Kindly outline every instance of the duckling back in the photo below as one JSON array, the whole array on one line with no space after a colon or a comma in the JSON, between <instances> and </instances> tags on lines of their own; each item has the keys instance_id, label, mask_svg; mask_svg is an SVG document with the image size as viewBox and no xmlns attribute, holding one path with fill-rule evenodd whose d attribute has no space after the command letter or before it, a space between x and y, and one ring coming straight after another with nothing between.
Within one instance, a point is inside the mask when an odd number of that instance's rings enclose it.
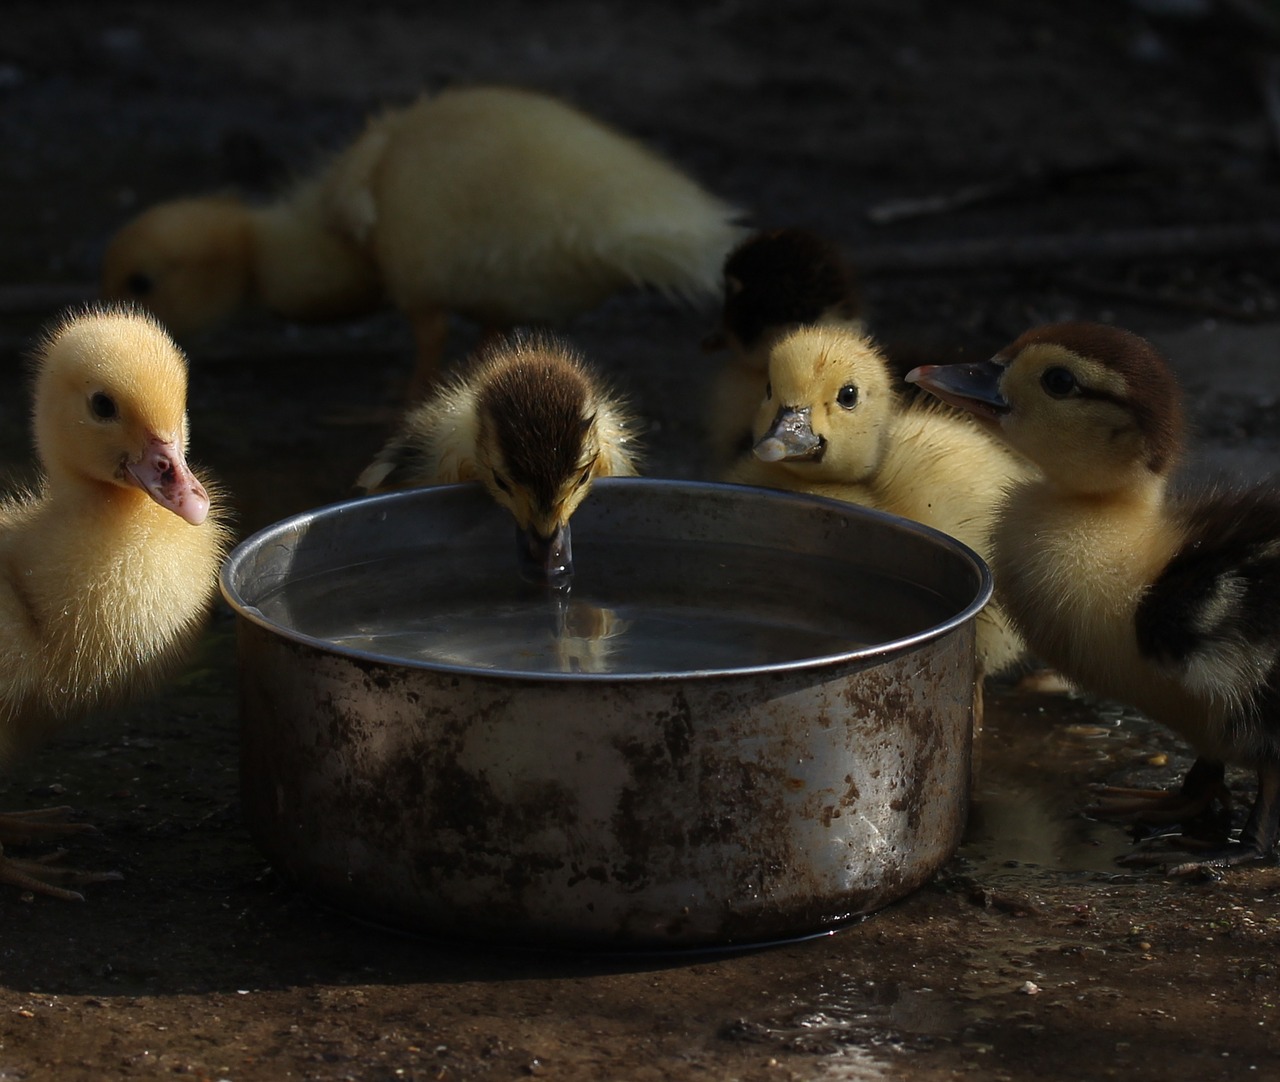
<instances>
[{"instance_id":1,"label":"duckling back","mask_svg":"<svg viewBox=\"0 0 1280 1082\"><path fill-rule=\"evenodd\" d=\"M451 89L375 119L362 137L330 170L327 181L334 217L375 251L389 292L401 307L411 310L427 302L497 325L559 321L589 308L624 286L644 286L692 299L715 294L723 257L740 234L735 211L643 145L560 101L532 91L498 87Z\"/></svg>"}]
</instances>

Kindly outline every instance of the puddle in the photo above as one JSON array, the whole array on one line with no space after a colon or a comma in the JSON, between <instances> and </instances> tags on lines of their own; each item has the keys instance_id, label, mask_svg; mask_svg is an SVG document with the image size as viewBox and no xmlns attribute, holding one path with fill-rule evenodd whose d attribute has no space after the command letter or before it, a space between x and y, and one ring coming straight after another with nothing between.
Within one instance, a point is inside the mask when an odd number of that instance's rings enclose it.
<instances>
[{"instance_id":1,"label":"puddle","mask_svg":"<svg viewBox=\"0 0 1280 1082\"><path fill-rule=\"evenodd\" d=\"M1153 753L1141 749L1145 733L1132 723L1148 724L1134 717L1127 718L1117 707L1104 712L1074 695L1030 695L988 696L988 709L978 751L980 766L967 829L959 855L976 870L998 874L1000 880L1033 886L1043 872L1112 875L1120 872L1114 860L1131 847L1131 838L1122 825L1085 818L1081 810L1089 802L1089 784Z\"/></svg>"},{"instance_id":2,"label":"puddle","mask_svg":"<svg viewBox=\"0 0 1280 1082\"><path fill-rule=\"evenodd\" d=\"M986 724L980 739L980 766L969 825L957 857L926 891L952 892L972 908L957 910L948 923L933 917L909 939L917 953L867 950L867 939L904 946L896 937L905 920L893 907L834 937L830 950L838 962L805 987L793 987L784 1004L743 1016L724 1028L724 1037L815 1058L807 1078L850 1080L911 1077L909 1062L932 1062L932 1054L954 1054L978 1061L1009 1040L1037 1043L1049 1029L1045 1012L1071 1012L1088 1002L1122 1014L1151 1010L1140 974L1156 960L1147 926L1135 922L1124 937L1098 941L1087 933L1101 913L1133 905L1133 896L1156 897L1174 889L1159 877L1123 868L1115 862L1136 844L1126 824L1087 818L1091 785L1118 779L1145 786L1175 786L1191 759L1167 731L1132 712L1072 695L1042 695L1009 691L988 695ZM904 904L925 905L922 894Z\"/></svg>"}]
</instances>

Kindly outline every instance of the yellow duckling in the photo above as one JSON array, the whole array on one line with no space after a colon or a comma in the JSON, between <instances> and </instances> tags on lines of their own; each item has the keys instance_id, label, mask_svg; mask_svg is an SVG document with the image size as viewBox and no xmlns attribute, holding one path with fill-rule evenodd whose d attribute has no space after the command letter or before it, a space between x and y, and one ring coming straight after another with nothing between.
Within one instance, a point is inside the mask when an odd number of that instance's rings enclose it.
<instances>
[{"instance_id":1,"label":"yellow duckling","mask_svg":"<svg viewBox=\"0 0 1280 1082\"><path fill-rule=\"evenodd\" d=\"M184 357L152 318L123 308L101 308L70 315L49 329L38 349L33 412L35 444L44 474L36 490L0 501L0 743L0 757L7 758L31 745L56 725L152 689L185 659L204 625L229 537L216 502L186 463L186 365ZM0 855L0 881L65 897L80 897L50 884L57 870ZM15 841L62 830L37 812L0 816L0 840Z\"/></svg>"},{"instance_id":2,"label":"yellow duckling","mask_svg":"<svg viewBox=\"0 0 1280 1082\"><path fill-rule=\"evenodd\" d=\"M373 118L362 135L319 174L269 206L254 209L232 198L185 199L152 208L124 227L109 243L101 283L105 296L142 301L178 336L207 327L252 301L291 319L311 320L342 318L375 310L388 299L412 321L419 354L418 387L423 390L434 376L452 311L494 330L566 320L627 287L650 287L692 299L715 294L724 256L740 234L736 211L640 143L551 96L516 88L474 87L447 90Z\"/></svg>"},{"instance_id":3,"label":"yellow duckling","mask_svg":"<svg viewBox=\"0 0 1280 1082\"><path fill-rule=\"evenodd\" d=\"M1225 761L1257 769L1260 790L1238 843L1178 866L1177 872L1238 864L1273 854L1280 832L1280 493L1274 486L1180 497L1170 493L1168 480L1182 449L1182 414L1179 390L1167 363L1146 340L1110 326L1070 323L1033 329L985 363L919 367L907 378L948 402L966 408L1044 472L1014 488L996 529L994 566L998 595L1033 651L1095 695L1127 702L1174 729L1194 745L1200 757L1179 790L1151 806L1176 818L1204 808L1222 790Z\"/></svg>"},{"instance_id":4,"label":"yellow duckling","mask_svg":"<svg viewBox=\"0 0 1280 1082\"><path fill-rule=\"evenodd\" d=\"M841 327L860 334L864 331L862 300L854 273L836 246L822 236L805 229L790 227L758 232L747 239L731 252L724 264L724 296L720 331L703 342L705 348L730 350L711 386L708 434L713 461L722 468L751 449L751 427L768 381L768 357L778 339L800 326L817 324Z\"/></svg>"},{"instance_id":5,"label":"yellow duckling","mask_svg":"<svg viewBox=\"0 0 1280 1082\"><path fill-rule=\"evenodd\" d=\"M638 422L621 398L606 388L581 358L564 343L548 335L535 333L492 346L407 415L402 426L355 482L359 490L373 492L424 485L477 480L516 518L523 567L528 577L555 582L564 580L573 572L569 521L596 477L636 475Z\"/></svg>"},{"instance_id":6,"label":"yellow duckling","mask_svg":"<svg viewBox=\"0 0 1280 1082\"><path fill-rule=\"evenodd\" d=\"M990 555L994 516L1008 486L1031 475L1031 468L964 416L921 403L903 407L895 395L884 357L868 337L838 327L810 327L793 331L775 345L769 356L767 387L755 419L753 454L740 459L727 473L727 480L831 497L889 512L929 525L961 540L985 558ZM997 675L1023 657L1024 646L999 607L988 605L978 617L978 656L985 675Z\"/></svg>"}]
</instances>

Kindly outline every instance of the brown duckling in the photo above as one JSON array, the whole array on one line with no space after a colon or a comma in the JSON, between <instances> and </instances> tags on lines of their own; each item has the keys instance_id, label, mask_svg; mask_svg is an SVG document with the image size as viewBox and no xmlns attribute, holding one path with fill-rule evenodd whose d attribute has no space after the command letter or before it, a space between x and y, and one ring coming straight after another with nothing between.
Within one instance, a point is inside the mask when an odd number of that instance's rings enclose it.
<instances>
[{"instance_id":1,"label":"brown duckling","mask_svg":"<svg viewBox=\"0 0 1280 1082\"><path fill-rule=\"evenodd\" d=\"M522 565L528 577L557 583L573 573L569 521L597 477L636 475L638 422L622 398L608 388L577 353L554 336L541 333L520 336L490 347L406 415L401 427L358 478L357 489L370 493L415 486L477 480L514 516L518 527Z\"/></svg>"},{"instance_id":2,"label":"brown duckling","mask_svg":"<svg viewBox=\"0 0 1280 1082\"><path fill-rule=\"evenodd\" d=\"M1176 866L1175 872L1239 864L1272 855L1280 835L1280 491L1274 486L1176 496L1168 484L1182 447L1182 405L1174 375L1154 346L1136 335L1105 325L1062 323L1031 330L984 363L918 367L908 378L953 405L965 408L1043 471L1014 488L997 524L993 562L998 595L1032 650L1092 694L1128 703L1174 729L1192 744L1200 755L1179 792L1167 795L1155 810L1179 816L1207 806L1222 785L1224 762L1256 769L1259 791L1238 843Z\"/></svg>"}]
</instances>

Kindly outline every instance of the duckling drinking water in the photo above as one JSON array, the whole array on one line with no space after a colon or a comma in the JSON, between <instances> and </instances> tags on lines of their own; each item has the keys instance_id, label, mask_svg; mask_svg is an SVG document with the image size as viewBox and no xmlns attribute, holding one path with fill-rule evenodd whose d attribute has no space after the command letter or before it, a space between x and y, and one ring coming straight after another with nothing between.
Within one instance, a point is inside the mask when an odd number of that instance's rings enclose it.
<instances>
[{"instance_id":1,"label":"duckling drinking water","mask_svg":"<svg viewBox=\"0 0 1280 1082\"><path fill-rule=\"evenodd\" d=\"M1177 496L1168 485L1182 446L1182 405L1175 378L1158 350L1139 336L1105 325L1064 322L1031 330L984 363L918 367L907 378L951 404L964 408L1041 468L1042 475L1019 483L998 518L993 557L997 594L1032 650L1089 692L1133 705L1188 739L1200 756L1178 792L1153 802L1154 810L1177 817L1203 808L1222 787L1224 762L1256 769L1259 792L1238 842L1178 865L1175 872L1233 865L1270 856L1280 838L1280 490L1275 485Z\"/></svg>"},{"instance_id":2,"label":"duckling drinking water","mask_svg":"<svg viewBox=\"0 0 1280 1082\"><path fill-rule=\"evenodd\" d=\"M621 397L608 389L583 359L562 341L545 333L520 336L490 348L407 415L402 425L355 483L364 493L477 479L516 518L522 566L528 577L562 583L572 574L570 519L597 477L636 475L638 422Z\"/></svg>"},{"instance_id":3,"label":"duckling drinking water","mask_svg":"<svg viewBox=\"0 0 1280 1082\"><path fill-rule=\"evenodd\" d=\"M588 310L621 289L644 286L691 300L714 296L724 256L741 234L736 211L641 143L553 97L517 88L485 86L445 90L374 118L360 137L313 178L264 208L227 197L181 199L152 208L122 228L106 250L102 278L103 295L144 302L179 336L209 327L250 302L298 320L340 319L371 312L389 301L410 318L419 350L415 391L424 392L436 374L451 311L471 318L495 334L519 324L553 324Z\"/></svg>"},{"instance_id":4,"label":"duckling drinking water","mask_svg":"<svg viewBox=\"0 0 1280 1082\"><path fill-rule=\"evenodd\" d=\"M904 407L896 397L884 358L871 339L843 327L802 327L778 341L769 354L765 394L755 418L753 455L743 457L727 473L726 480L827 496L897 514L941 530L961 540L986 558L990 553L994 514L1008 486L1031 475L1031 468L963 415L916 402ZM988 605L978 617L978 656L985 675L1006 670L1024 655L1024 646L999 607Z\"/></svg>"},{"instance_id":5,"label":"duckling drinking water","mask_svg":"<svg viewBox=\"0 0 1280 1082\"><path fill-rule=\"evenodd\" d=\"M38 347L33 415L35 443L44 474L34 492L12 495L0 502L0 759L32 746L62 723L151 690L186 658L204 625L229 537L218 499L187 465L186 364L181 353L151 316L109 306L71 314L51 327ZM0 881L62 897L80 897L52 884L60 869L0 855ZM12 842L69 829L30 812L0 817L0 839Z\"/></svg>"}]
</instances>

